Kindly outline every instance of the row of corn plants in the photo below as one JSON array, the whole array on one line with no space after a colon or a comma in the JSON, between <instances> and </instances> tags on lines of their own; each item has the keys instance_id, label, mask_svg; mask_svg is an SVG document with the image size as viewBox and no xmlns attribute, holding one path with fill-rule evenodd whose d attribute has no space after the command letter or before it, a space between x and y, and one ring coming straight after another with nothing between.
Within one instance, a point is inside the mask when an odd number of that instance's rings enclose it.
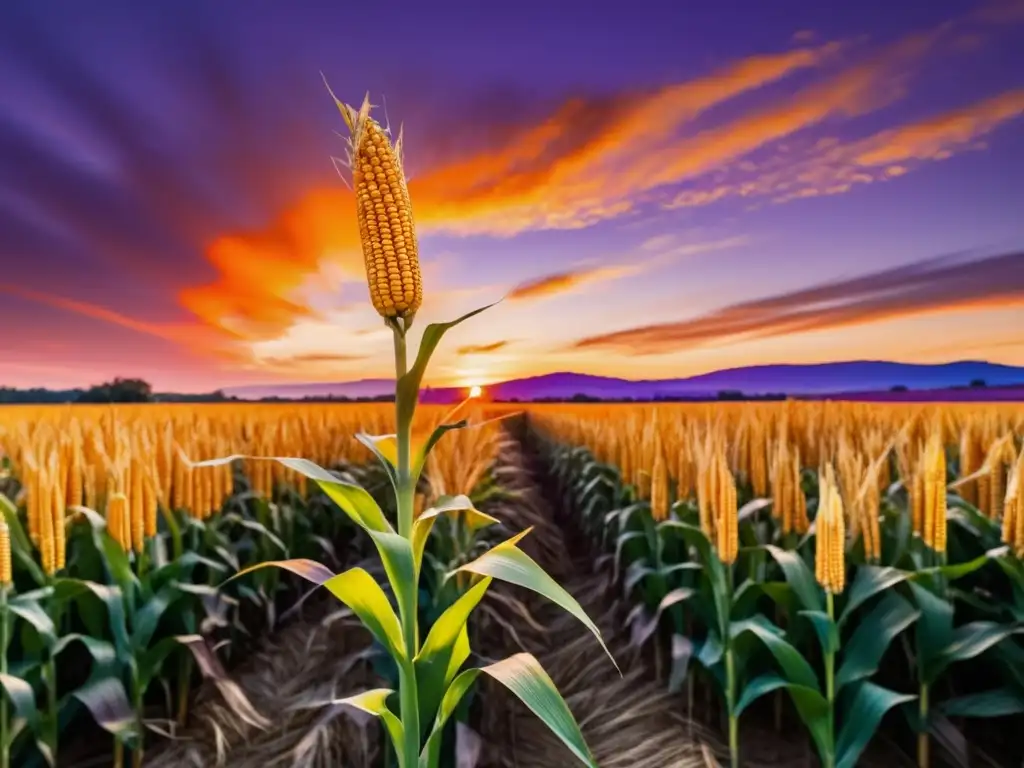
<instances>
[{"instance_id":1,"label":"row of corn plants","mask_svg":"<svg viewBox=\"0 0 1024 768\"><path fill-rule=\"evenodd\" d=\"M298 595L301 582L263 571L221 584L251 564L278 557L315 557L342 564L366 547L359 532L317 488L300 475L268 462L238 462L214 468L192 467L186 456L217 455L230 447L272 456L303 449L320 456L343 478L360 477L369 488L380 484L376 473L361 466L369 452L349 436L361 425L379 424L380 408L300 409L298 414L259 406L190 410L149 407L14 409L3 412L4 477L0 487L0 685L0 766L56 765L59 757L74 753L88 718L111 734L111 763L142 765L147 739L173 732L187 721L191 689L199 674L212 679L240 718L257 725L268 724L223 671L254 640L254 634L277 623L281 609ZM349 437L339 440L339 425Z\"/></svg>"},{"instance_id":2,"label":"row of corn plants","mask_svg":"<svg viewBox=\"0 0 1024 768\"><path fill-rule=\"evenodd\" d=\"M900 407L789 403L713 408L703 406L535 407L530 417L567 508L575 511L580 528L603 550L615 581L636 606L628 618L636 647L653 647L657 665L694 716L696 689L719 691L733 766L741 765L741 718L752 707L773 714L778 728L786 715L799 718L823 766L857 766L887 713L899 711L906 728L890 730L913 740L918 766L930 766L937 742L943 757L967 766L971 756L962 728L972 719L1024 714L1020 638L1024 539L1024 450L1019 446L1024 407Z\"/></svg>"}]
</instances>

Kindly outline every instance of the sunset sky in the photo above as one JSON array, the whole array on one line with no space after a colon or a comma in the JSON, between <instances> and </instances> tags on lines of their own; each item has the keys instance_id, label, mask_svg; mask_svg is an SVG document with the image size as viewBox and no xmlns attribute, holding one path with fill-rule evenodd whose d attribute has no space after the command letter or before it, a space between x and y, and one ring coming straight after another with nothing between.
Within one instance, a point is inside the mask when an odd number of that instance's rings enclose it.
<instances>
[{"instance_id":1,"label":"sunset sky","mask_svg":"<svg viewBox=\"0 0 1024 768\"><path fill-rule=\"evenodd\" d=\"M331 162L344 154L344 126L320 75L343 100L357 104L368 90L380 120L404 126L406 163L418 226L426 299L416 329L506 296L505 302L446 336L428 379L436 385L466 385L563 370L637 378L674 377L751 364L880 358L923 363L975 358L1024 366L1024 1L815 3L810 0L694 0L327 3L242 0L160 2L40 0L3 3L0 18L0 386L85 386L117 375L146 377L158 390L197 391L255 383L350 380L391 375L390 333L369 305L351 195Z\"/></svg>"}]
</instances>

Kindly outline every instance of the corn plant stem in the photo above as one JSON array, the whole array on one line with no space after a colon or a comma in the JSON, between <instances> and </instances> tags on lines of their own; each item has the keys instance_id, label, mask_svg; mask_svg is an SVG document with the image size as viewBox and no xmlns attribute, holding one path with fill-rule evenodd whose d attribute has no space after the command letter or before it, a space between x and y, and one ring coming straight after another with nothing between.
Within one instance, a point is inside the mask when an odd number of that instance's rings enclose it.
<instances>
[{"instance_id":1,"label":"corn plant stem","mask_svg":"<svg viewBox=\"0 0 1024 768\"><path fill-rule=\"evenodd\" d=\"M188 719L190 691L190 686L192 671L193 658L190 652L184 650L179 652L178 689L178 701L177 722L179 726L184 727Z\"/></svg>"},{"instance_id":2,"label":"corn plant stem","mask_svg":"<svg viewBox=\"0 0 1024 768\"><path fill-rule=\"evenodd\" d=\"M828 717L829 753L822 756L824 768L833 768L835 760L835 655L835 651L831 648L824 650L824 660L826 684L826 695L828 706ZM834 596L830 590L826 590L826 608L829 619L834 623Z\"/></svg>"},{"instance_id":3,"label":"corn plant stem","mask_svg":"<svg viewBox=\"0 0 1024 768\"><path fill-rule=\"evenodd\" d=\"M929 714L929 687L927 683L921 682L919 688L919 728L917 740L917 758L919 768L928 768L930 761L930 738L928 722ZM945 552L937 552L926 546L925 551L929 560L928 567L940 567L945 566L947 561ZM936 590L941 598L946 598L947 586L944 576L938 573L936 580ZM921 671L918 667L918 674L920 677Z\"/></svg>"},{"instance_id":4,"label":"corn plant stem","mask_svg":"<svg viewBox=\"0 0 1024 768\"><path fill-rule=\"evenodd\" d=\"M726 675L726 696L728 719L728 731L730 758L732 768L740 768L740 759L738 735L738 718L735 714L736 682L735 663L733 645L730 628L731 615L727 615L722 621L724 632ZM725 565L727 577L727 599L725 603L731 612L733 597L734 577L732 565Z\"/></svg>"},{"instance_id":5,"label":"corn plant stem","mask_svg":"<svg viewBox=\"0 0 1024 768\"><path fill-rule=\"evenodd\" d=\"M413 661L418 652L418 584L411 584L409 589L404 590L399 601L399 610L407 659L399 664L400 717L404 732L404 743L395 747L401 750L400 761L401 768L416 768L419 759L420 741L419 707L417 683ZM415 486L411 470L411 419L404 414L412 413L412 408L407 409L397 382L407 373L407 363L405 329L397 321L393 324L396 380L396 430L398 459L396 493L399 534L407 539L411 537L414 520L414 502Z\"/></svg>"},{"instance_id":6,"label":"corn plant stem","mask_svg":"<svg viewBox=\"0 0 1024 768\"><path fill-rule=\"evenodd\" d=\"M921 683L919 691L919 728L917 744L917 760L919 768L928 768L929 764L929 736L927 722L929 711L929 686L925 683Z\"/></svg>"},{"instance_id":7,"label":"corn plant stem","mask_svg":"<svg viewBox=\"0 0 1024 768\"><path fill-rule=\"evenodd\" d=\"M58 752L59 730L57 692L57 670L54 656L51 648L47 652L47 660L44 666L44 671L47 693L47 709L48 717L45 741L51 752L50 757L54 765L58 764ZM50 616L54 626L59 630L59 621L58 608L55 597L50 599L49 604Z\"/></svg>"},{"instance_id":8,"label":"corn plant stem","mask_svg":"<svg viewBox=\"0 0 1024 768\"><path fill-rule=\"evenodd\" d=\"M7 675L7 651L9 640L8 612L7 608L8 588L5 584L0 589L0 674ZM7 696L0 691L0 768L9 768L10 762L9 756Z\"/></svg>"},{"instance_id":9,"label":"corn plant stem","mask_svg":"<svg viewBox=\"0 0 1024 768\"><path fill-rule=\"evenodd\" d=\"M135 745L132 751L132 762L133 768L142 768L144 751L144 726L143 693L136 666L132 663L132 691L133 707L135 711L137 732Z\"/></svg>"}]
</instances>

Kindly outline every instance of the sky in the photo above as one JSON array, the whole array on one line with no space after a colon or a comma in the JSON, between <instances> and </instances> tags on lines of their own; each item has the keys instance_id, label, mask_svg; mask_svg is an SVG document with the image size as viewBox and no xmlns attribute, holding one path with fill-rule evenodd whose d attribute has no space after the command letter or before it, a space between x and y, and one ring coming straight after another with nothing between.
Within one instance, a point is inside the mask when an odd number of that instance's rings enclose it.
<instances>
[{"instance_id":1,"label":"sky","mask_svg":"<svg viewBox=\"0 0 1024 768\"><path fill-rule=\"evenodd\" d=\"M411 333L502 298L498 305L447 334L426 378L434 386L464 386L559 371L645 378L679 377L745 365L867 359L931 362L970 359L1024 365L1024 7L1021 0L827 3L804 0L635 0L625 3L583 1L323 3L238 0L168 2L15 0L0 9L0 386L74 387L122 376L143 377L159 391L201 391L250 384L357 380L393 376L391 334L369 303L352 194L334 159L344 157L346 128L325 86L355 106L369 93L376 118L404 134L404 156L417 227L426 296Z\"/></svg>"}]
</instances>

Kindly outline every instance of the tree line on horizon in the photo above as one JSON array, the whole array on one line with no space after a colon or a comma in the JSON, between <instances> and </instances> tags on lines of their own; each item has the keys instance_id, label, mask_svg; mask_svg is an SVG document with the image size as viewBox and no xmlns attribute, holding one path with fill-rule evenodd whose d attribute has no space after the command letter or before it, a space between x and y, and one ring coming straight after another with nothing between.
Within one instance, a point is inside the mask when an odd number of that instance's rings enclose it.
<instances>
[{"instance_id":1,"label":"tree line on horizon","mask_svg":"<svg viewBox=\"0 0 1024 768\"><path fill-rule=\"evenodd\" d=\"M205 393L190 394L180 393L155 393L148 382L140 378L125 378L117 377L110 381L83 389L54 390L42 387L22 389L10 387L0 387L0 404L54 404L151 403L284 402L331 403L386 402L395 400L393 394L353 397L341 395L307 396L299 398L271 396L250 400L228 395L221 390ZM785 393L746 394L740 390L721 390L715 396L701 397L671 396L656 396L648 400L629 397L613 398L602 398L580 393L567 397L540 397L523 400L519 398L495 398L496 402L523 402L546 403L571 402L581 403L592 402L626 403L633 402L754 401L775 401L788 399L789 395ZM982 388L987 386L985 380L975 379L969 383L968 388ZM901 385L890 386L890 392L908 392L908 387Z\"/></svg>"}]
</instances>

